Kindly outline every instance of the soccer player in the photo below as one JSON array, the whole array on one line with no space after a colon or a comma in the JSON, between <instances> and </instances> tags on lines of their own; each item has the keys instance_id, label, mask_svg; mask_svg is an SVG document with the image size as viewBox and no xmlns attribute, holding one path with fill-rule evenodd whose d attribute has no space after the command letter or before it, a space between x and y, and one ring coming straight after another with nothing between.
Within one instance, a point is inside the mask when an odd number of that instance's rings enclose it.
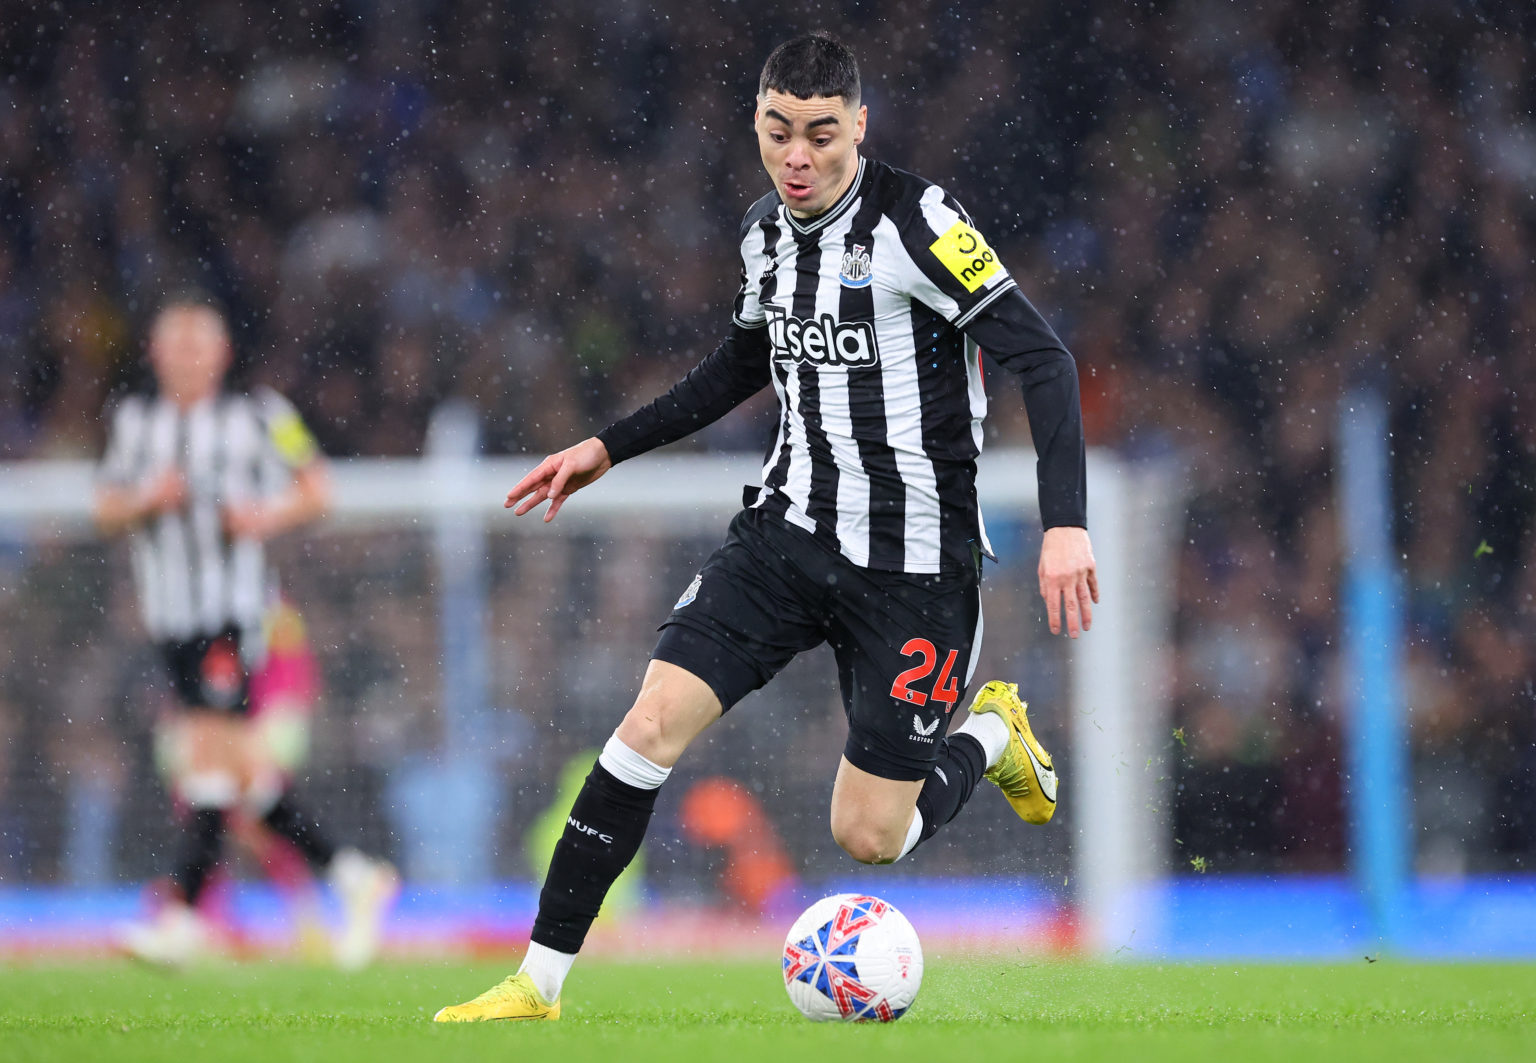
<instances>
[{"instance_id":1,"label":"soccer player","mask_svg":"<svg viewBox=\"0 0 1536 1063\"><path fill-rule=\"evenodd\" d=\"M1032 734L1015 685L986 683L956 731L946 738L947 720L971 678L981 635L980 561L991 553L978 506L975 473L985 411L978 348L1019 376L1036 447L1044 535L1038 574L1052 632L1076 637L1090 626L1099 589L1085 518L1085 458L1075 363L956 201L930 182L860 155L866 124L855 57L833 37L813 33L775 48L762 71L754 119L761 157L775 190L750 208L738 234L743 271L730 331L719 346L665 395L541 464L510 490L505 505L521 516L547 500L546 520L616 463L695 432L770 384L780 400L778 431L762 475L718 550L684 591L662 630L637 699L605 746L576 800L546 877L526 959L517 973L470 1001L438 1011L437 1021L558 1018L562 985L609 885L638 851L660 787L689 743L742 697L767 682L799 652L828 641L835 652L849 730L831 799L831 834L855 860L876 865L901 858L953 819L984 775L996 783L1024 820L1043 824L1054 812L1057 782L1050 757Z\"/></svg>"},{"instance_id":2,"label":"soccer player","mask_svg":"<svg viewBox=\"0 0 1536 1063\"><path fill-rule=\"evenodd\" d=\"M263 621L273 580L264 552L265 540L321 517L330 499L329 477L313 438L292 406L270 389L244 396L223 387L232 349L221 311L195 297L177 297L158 310L149 331L148 354L158 390L153 397L128 397L114 412L94 506L96 524L105 535L129 534L144 623L162 652L183 718L180 734L184 763L176 785L189 810L172 876L176 894L152 920L126 927L121 943L131 954L150 962L180 966L198 957L207 946L207 929L194 909L222 850L228 813L237 808L296 845L313 868L327 874L343 903L346 921L336 943L336 959L344 968L364 965L376 950L385 913L399 886L394 868L350 848L338 849L297 804L248 719L251 677L264 660Z\"/></svg>"}]
</instances>

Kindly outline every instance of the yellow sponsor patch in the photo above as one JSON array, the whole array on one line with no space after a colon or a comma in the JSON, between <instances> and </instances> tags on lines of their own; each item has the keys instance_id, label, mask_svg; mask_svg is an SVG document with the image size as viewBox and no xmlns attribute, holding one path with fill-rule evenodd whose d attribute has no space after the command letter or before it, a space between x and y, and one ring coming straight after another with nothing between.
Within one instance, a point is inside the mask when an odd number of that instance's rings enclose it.
<instances>
[{"instance_id":1,"label":"yellow sponsor patch","mask_svg":"<svg viewBox=\"0 0 1536 1063\"><path fill-rule=\"evenodd\" d=\"M939 260L964 286L968 292L974 292L1002 269L1001 264L982 236L963 222L958 221L930 245L930 249Z\"/></svg>"},{"instance_id":2,"label":"yellow sponsor patch","mask_svg":"<svg viewBox=\"0 0 1536 1063\"><path fill-rule=\"evenodd\" d=\"M280 457L291 466L298 467L308 464L316 455L318 447L313 436L296 413L284 413L271 422L269 430L270 438Z\"/></svg>"}]
</instances>

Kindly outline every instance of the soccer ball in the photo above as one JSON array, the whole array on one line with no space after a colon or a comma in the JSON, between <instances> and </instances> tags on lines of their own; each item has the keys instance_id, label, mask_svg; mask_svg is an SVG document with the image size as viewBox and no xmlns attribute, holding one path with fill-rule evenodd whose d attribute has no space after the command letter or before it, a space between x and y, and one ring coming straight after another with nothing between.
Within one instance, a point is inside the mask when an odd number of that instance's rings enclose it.
<instances>
[{"instance_id":1,"label":"soccer ball","mask_svg":"<svg viewBox=\"0 0 1536 1063\"><path fill-rule=\"evenodd\" d=\"M843 894L824 898L811 905L792 925L783 948L783 977L791 1001L808 1019L891 1022L903 1015L914 1000L922 981L923 959L918 937L910 922L891 904L869 895Z\"/></svg>"}]
</instances>

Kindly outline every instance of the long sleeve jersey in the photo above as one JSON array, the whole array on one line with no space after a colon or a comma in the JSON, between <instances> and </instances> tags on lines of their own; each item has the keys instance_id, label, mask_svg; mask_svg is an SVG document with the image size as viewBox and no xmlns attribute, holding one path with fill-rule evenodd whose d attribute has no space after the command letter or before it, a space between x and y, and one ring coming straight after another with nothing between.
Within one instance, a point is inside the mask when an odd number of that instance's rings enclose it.
<instances>
[{"instance_id":1,"label":"long sleeve jersey","mask_svg":"<svg viewBox=\"0 0 1536 1063\"><path fill-rule=\"evenodd\" d=\"M974 477L987 405L981 377L980 350L1020 377L1036 450L1041 517L1045 526L1085 526L1086 458L1074 360L955 200L926 180L875 161L861 158L855 180L836 204L815 218L795 218L774 193L762 198L747 214L739 232L743 272L730 332L719 346L667 393L598 433L615 463L692 433L771 384L779 400L778 426L764 464L762 485L749 503L813 534L861 567L927 574L970 563L976 549L990 555Z\"/></svg>"}]
</instances>

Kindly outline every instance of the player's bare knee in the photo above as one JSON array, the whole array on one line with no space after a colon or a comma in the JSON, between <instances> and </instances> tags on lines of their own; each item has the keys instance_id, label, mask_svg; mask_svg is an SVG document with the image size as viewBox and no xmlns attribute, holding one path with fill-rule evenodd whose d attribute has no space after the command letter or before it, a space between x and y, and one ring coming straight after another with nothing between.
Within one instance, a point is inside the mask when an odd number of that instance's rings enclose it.
<instances>
[{"instance_id":1,"label":"player's bare knee","mask_svg":"<svg viewBox=\"0 0 1536 1063\"><path fill-rule=\"evenodd\" d=\"M654 699L641 699L630 709L616 730L617 737L633 751L656 763L671 766L682 752L675 730L667 725L668 716L664 704Z\"/></svg>"},{"instance_id":2,"label":"player's bare knee","mask_svg":"<svg viewBox=\"0 0 1536 1063\"><path fill-rule=\"evenodd\" d=\"M720 704L714 692L701 681L675 668L659 669L660 662L653 662L639 695L616 731L617 738L635 752L660 766L671 767L695 737L722 714Z\"/></svg>"},{"instance_id":3,"label":"player's bare knee","mask_svg":"<svg viewBox=\"0 0 1536 1063\"><path fill-rule=\"evenodd\" d=\"M663 732L658 714L637 703L625 715L614 734L628 747L641 755L654 760L657 752L663 744Z\"/></svg>"},{"instance_id":4,"label":"player's bare knee","mask_svg":"<svg viewBox=\"0 0 1536 1063\"><path fill-rule=\"evenodd\" d=\"M861 863L871 865L887 864L894 861L899 851L895 846L888 844L887 840L875 835L856 835L838 842L852 858Z\"/></svg>"},{"instance_id":5,"label":"player's bare knee","mask_svg":"<svg viewBox=\"0 0 1536 1063\"><path fill-rule=\"evenodd\" d=\"M858 862L866 864L885 864L893 862L899 855L903 839L877 825L866 822L853 822L843 823L834 818L833 825L833 836L840 847Z\"/></svg>"}]
</instances>

